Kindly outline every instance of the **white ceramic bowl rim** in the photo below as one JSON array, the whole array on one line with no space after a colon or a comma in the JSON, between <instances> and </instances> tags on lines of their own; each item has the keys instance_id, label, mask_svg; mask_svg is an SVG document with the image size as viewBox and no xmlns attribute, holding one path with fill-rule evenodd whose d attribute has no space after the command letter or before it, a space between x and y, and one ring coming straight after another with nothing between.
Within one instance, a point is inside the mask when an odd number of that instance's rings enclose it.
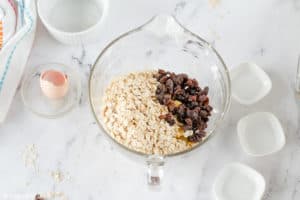
<instances>
[{"instance_id":1,"label":"white ceramic bowl rim","mask_svg":"<svg viewBox=\"0 0 300 200\"><path fill-rule=\"evenodd\" d=\"M61 34L70 35L80 35L88 33L96 29L103 21L107 14L109 5L108 0L96 0L100 2L101 2L102 6L102 11L103 11L101 16L97 23L84 30L75 32L71 32L63 31L51 25L43 14L40 9L41 6L40 5L41 3L40 2L45 0L38 0L37 4L38 12L39 15L41 20L45 25L45 26L53 31L57 32Z\"/></svg>"},{"instance_id":2,"label":"white ceramic bowl rim","mask_svg":"<svg viewBox=\"0 0 300 200\"><path fill-rule=\"evenodd\" d=\"M89 79L89 101L91 109L96 120L101 130L109 136L109 135L103 127L101 123L98 119L92 98L92 77L96 68L98 62L109 49L116 43L131 34L140 31L146 27L150 24L155 20L162 20L171 19L187 33L191 35L204 43L210 48L217 57L222 64L225 71L225 74L228 80L228 94L226 98L224 109L219 120L216 123L210 135L203 141L206 142L215 134L216 129L220 127L220 123L224 120L226 114L228 114L231 102L231 83L230 74L226 64L223 59L214 47L210 45L207 41L190 31L186 28L177 20L175 16L162 13L152 17L152 18L142 25L123 34L111 41L101 52L94 63L93 67L92 67ZM174 156L192 151L198 147L202 146L203 142L186 151L184 151L177 153L169 154L166 156ZM142 155L146 155L128 148L110 137L115 143L116 143L127 150Z\"/></svg>"}]
</instances>

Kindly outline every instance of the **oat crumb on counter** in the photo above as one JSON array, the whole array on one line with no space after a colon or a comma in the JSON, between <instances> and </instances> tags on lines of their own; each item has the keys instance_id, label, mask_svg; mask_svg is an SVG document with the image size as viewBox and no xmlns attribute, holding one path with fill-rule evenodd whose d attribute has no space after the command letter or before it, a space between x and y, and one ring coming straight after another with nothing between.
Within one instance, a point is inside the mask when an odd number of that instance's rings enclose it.
<instances>
[{"instance_id":1,"label":"oat crumb on counter","mask_svg":"<svg viewBox=\"0 0 300 200\"><path fill-rule=\"evenodd\" d=\"M29 167L31 167L35 169L36 169L36 165L38 157L39 156L38 153L37 149L35 144L30 144L26 146L24 151L23 152L22 156L24 163L25 167L31 168Z\"/></svg>"}]
</instances>

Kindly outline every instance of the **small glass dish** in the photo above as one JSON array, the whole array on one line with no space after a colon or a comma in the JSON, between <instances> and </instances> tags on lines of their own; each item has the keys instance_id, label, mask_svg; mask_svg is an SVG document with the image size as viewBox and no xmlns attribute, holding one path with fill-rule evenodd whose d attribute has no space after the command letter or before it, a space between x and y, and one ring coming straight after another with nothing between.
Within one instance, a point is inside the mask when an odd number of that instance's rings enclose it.
<instances>
[{"instance_id":1,"label":"small glass dish","mask_svg":"<svg viewBox=\"0 0 300 200\"><path fill-rule=\"evenodd\" d=\"M43 117L48 118L55 118L63 115L72 110L78 103L81 96L81 82L77 73L76 70L70 68L65 65L56 63L49 63L36 67L25 75L22 84L21 93L24 104L29 109L34 113ZM45 95L42 91L40 84L40 78L41 74L48 70L56 70L61 72L67 75L69 83L68 91L65 96L59 99L51 99L45 96Z\"/></svg>"}]
</instances>

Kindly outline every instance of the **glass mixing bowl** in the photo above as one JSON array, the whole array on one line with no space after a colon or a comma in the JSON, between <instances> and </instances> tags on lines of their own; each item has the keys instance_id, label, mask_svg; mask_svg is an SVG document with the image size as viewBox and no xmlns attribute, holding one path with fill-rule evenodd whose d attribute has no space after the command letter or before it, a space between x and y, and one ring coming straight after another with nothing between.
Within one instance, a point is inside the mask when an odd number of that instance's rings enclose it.
<instances>
[{"instance_id":1,"label":"glass mixing bowl","mask_svg":"<svg viewBox=\"0 0 300 200\"><path fill-rule=\"evenodd\" d=\"M207 136L204 140L194 147L193 149L204 143L213 136L219 126L223 121L224 116L229 108L231 92L229 72L224 62L219 54L210 44L200 37L183 27L174 17L166 15L158 15L143 25L122 35L111 42L101 53L97 59L92 70L89 83L90 101L94 115L101 129L105 132L102 124L101 109L102 99L106 88L111 81L115 78L132 72L143 71L156 70L160 68L177 73L186 73L191 77L196 78L202 87L209 86L209 92L210 104L214 109L206 130ZM149 183L154 184L159 183L155 177L160 175L159 166L163 165L163 157L156 155L146 155L150 156L148 160L149 168ZM166 156L170 156L184 153L187 151L168 155ZM132 151L121 144L119 144L128 150Z\"/></svg>"}]
</instances>

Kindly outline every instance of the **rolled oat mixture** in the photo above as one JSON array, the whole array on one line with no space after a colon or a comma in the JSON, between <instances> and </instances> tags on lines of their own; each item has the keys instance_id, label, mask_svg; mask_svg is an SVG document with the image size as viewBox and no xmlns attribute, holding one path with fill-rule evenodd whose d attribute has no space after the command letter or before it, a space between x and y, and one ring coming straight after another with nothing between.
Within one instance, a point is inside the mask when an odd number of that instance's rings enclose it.
<instances>
[{"instance_id":1,"label":"rolled oat mixture","mask_svg":"<svg viewBox=\"0 0 300 200\"><path fill-rule=\"evenodd\" d=\"M205 122L198 120L197 125L188 123L191 120L185 111L185 118L181 117L180 112L171 112L169 108L182 107L186 110L190 111L191 115L194 114L192 108L189 108L189 104L185 105L180 101L175 98L171 101L166 95L170 95L167 90L163 91L161 85L166 83L158 79L169 79L164 76L175 75L174 73L165 72L162 70L160 71L131 73L125 76L120 77L111 82L106 89L101 110L102 123L107 132L117 141L132 150L147 154L157 154L164 155L178 153L190 149L200 141L205 135L204 131L199 129L199 123L204 130L208 117ZM190 98L191 95L186 95L187 103ZM181 89L177 84L177 89ZM197 109L202 111L199 106ZM206 107L209 104L205 103Z\"/></svg>"}]
</instances>

